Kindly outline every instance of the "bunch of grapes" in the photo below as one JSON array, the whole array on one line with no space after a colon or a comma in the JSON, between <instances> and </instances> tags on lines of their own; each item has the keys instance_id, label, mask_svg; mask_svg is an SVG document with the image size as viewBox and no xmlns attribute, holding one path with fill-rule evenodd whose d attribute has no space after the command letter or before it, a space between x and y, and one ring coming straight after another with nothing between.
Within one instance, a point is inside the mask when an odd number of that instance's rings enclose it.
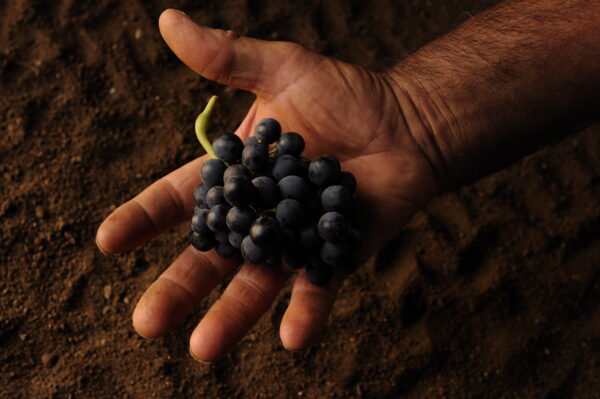
<instances>
[{"instance_id":1,"label":"bunch of grapes","mask_svg":"<svg viewBox=\"0 0 600 399\"><path fill-rule=\"evenodd\" d=\"M201 170L202 183L194 191L195 208L191 226L193 232L192 245L201 252L215 248L220 256L227 258L241 254L244 259L255 264L283 265L292 270L298 270L305 266L308 280L314 285L326 285L335 273L348 274L355 270L358 264L356 253L361 245L361 234L352 224L356 211L356 180L351 173L341 170L339 161L335 157L327 155L311 160L301 156L306 143L299 134L291 132L282 134L280 125L275 119L264 119L257 125L255 134L244 142L236 135L229 133L222 134L209 146L204 132L203 146L215 157L203 163Z\"/></svg>"}]
</instances>

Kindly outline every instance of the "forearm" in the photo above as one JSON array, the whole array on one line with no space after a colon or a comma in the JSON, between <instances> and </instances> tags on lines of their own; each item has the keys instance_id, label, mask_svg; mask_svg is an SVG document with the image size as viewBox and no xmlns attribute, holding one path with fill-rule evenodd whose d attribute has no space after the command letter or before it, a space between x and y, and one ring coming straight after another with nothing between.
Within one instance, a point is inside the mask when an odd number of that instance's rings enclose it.
<instances>
[{"instance_id":1,"label":"forearm","mask_svg":"<svg viewBox=\"0 0 600 399\"><path fill-rule=\"evenodd\" d=\"M442 185L451 187L500 167L563 135L576 130L600 118L600 2L596 0L539 0L535 1L508 1L477 15L448 34L420 49L389 72L400 104L416 141L431 163Z\"/></svg>"}]
</instances>

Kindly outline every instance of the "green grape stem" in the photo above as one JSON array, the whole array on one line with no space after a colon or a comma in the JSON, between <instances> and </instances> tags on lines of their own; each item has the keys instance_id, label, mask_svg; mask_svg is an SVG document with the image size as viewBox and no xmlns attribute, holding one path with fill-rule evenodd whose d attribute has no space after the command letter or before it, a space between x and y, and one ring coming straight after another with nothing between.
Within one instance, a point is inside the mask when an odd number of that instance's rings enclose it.
<instances>
[{"instance_id":1,"label":"green grape stem","mask_svg":"<svg viewBox=\"0 0 600 399\"><path fill-rule=\"evenodd\" d=\"M210 99L205 108L198 116L195 122L195 129L196 135L200 143L206 152L211 158L216 159L217 157L213 150L212 146L207 136L206 132L208 125L209 119L211 115L215 103L218 97L213 95Z\"/></svg>"}]
</instances>

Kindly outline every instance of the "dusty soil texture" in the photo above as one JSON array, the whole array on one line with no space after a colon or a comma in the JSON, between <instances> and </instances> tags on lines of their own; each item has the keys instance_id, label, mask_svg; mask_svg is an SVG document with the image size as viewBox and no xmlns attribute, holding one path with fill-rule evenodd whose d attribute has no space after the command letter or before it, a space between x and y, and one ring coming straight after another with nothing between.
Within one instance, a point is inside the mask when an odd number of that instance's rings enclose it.
<instances>
[{"instance_id":1,"label":"dusty soil texture","mask_svg":"<svg viewBox=\"0 0 600 399\"><path fill-rule=\"evenodd\" d=\"M114 208L169 171L201 154L191 129L195 115L212 92L222 96L215 119L215 131L231 130L240 122L253 97L198 78L172 55L159 36L156 21L163 8L178 7L202 23L262 38L295 41L317 51L381 71L477 8L476 0L272 1L215 1L17 0L0 2L0 398L192 398L595 398L600 394L600 128L592 127L531 156L508 169L433 201L405 227L399 237L346 282L321 342L305 353L289 353L279 344L278 325L289 298L289 286L278 298L274 306L230 356L212 367L193 362L188 352L188 335L219 292L213 293L182 326L164 338L148 341L135 334L129 318L141 293L185 246L189 238L187 224L130 253L106 257L95 248L94 237L97 226Z\"/></svg>"}]
</instances>

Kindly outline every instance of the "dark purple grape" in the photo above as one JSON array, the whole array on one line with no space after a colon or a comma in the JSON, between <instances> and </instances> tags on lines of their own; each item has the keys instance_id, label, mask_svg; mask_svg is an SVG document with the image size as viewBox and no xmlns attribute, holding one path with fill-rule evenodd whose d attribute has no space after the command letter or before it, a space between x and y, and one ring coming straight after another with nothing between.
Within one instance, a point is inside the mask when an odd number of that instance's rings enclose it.
<instances>
[{"instance_id":1,"label":"dark purple grape","mask_svg":"<svg viewBox=\"0 0 600 399\"><path fill-rule=\"evenodd\" d=\"M242 241L244 237L242 235L232 231L230 231L228 235L228 240L231 245L235 248L240 249Z\"/></svg>"},{"instance_id":2,"label":"dark purple grape","mask_svg":"<svg viewBox=\"0 0 600 399\"><path fill-rule=\"evenodd\" d=\"M269 166L269 159L268 148L266 144L261 143L257 143L249 146L245 146L242 155L242 159L243 165L247 167L247 169L253 172L259 173L268 170Z\"/></svg>"},{"instance_id":3,"label":"dark purple grape","mask_svg":"<svg viewBox=\"0 0 600 399\"><path fill-rule=\"evenodd\" d=\"M194 231L191 242L193 247L200 251L204 252L208 251L214 247L216 243L215 239L211 233L207 234L199 234Z\"/></svg>"},{"instance_id":4,"label":"dark purple grape","mask_svg":"<svg viewBox=\"0 0 600 399\"><path fill-rule=\"evenodd\" d=\"M229 179L230 179L234 176L242 176L246 177L250 179L251 175L247 168L244 165L240 164L233 164L228 167L224 173L223 178L224 183L227 183Z\"/></svg>"},{"instance_id":5,"label":"dark purple grape","mask_svg":"<svg viewBox=\"0 0 600 399\"><path fill-rule=\"evenodd\" d=\"M330 155L324 155L312 161L309 166L309 178L311 182L321 187L325 187L336 183L339 177L340 171L340 163L336 158Z\"/></svg>"},{"instance_id":6,"label":"dark purple grape","mask_svg":"<svg viewBox=\"0 0 600 399\"><path fill-rule=\"evenodd\" d=\"M299 160L302 166L302 174L298 175L300 176L307 179L308 177L308 172L311 160L305 157L299 157Z\"/></svg>"},{"instance_id":7,"label":"dark purple grape","mask_svg":"<svg viewBox=\"0 0 600 399\"><path fill-rule=\"evenodd\" d=\"M229 209L227 206L221 204L213 207L210 210L207 217L207 224L210 229L215 232L227 229L226 220L226 216Z\"/></svg>"},{"instance_id":8,"label":"dark purple grape","mask_svg":"<svg viewBox=\"0 0 600 399\"><path fill-rule=\"evenodd\" d=\"M320 236L325 240L335 242L339 241L344 238L348 230L348 225L347 221L344 216L337 212L327 212L319 219L318 226L318 231Z\"/></svg>"},{"instance_id":9,"label":"dark purple grape","mask_svg":"<svg viewBox=\"0 0 600 399\"><path fill-rule=\"evenodd\" d=\"M344 187L340 185L334 185L328 187L322 191L322 193L320 197L322 209L327 212L332 211L343 213L349 212L352 208L353 197L348 190Z\"/></svg>"},{"instance_id":10,"label":"dark purple grape","mask_svg":"<svg viewBox=\"0 0 600 399\"><path fill-rule=\"evenodd\" d=\"M258 137L255 136L251 136L247 138L244 145L245 145L245 147L254 145L260 143Z\"/></svg>"},{"instance_id":11,"label":"dark purple grape","mask_svg":"<svg viewBox=\"0 0 600 399\"><path fill-rule=\"evenodd\" d=\"M216 248L215 246L216 251L221 257L226 258L231 258L239 254L239 253L238 249L231 245L228 240L226 241L217 241Z\"/></svg>"},{"instance_id":12,"label":"dark purple grape","mask_svg":"<svg viewBox=\"0 0 600 399\"><path fill-rule=\"evenodd\" d=\"M329 266L323 263L319 257L314 257L308 264L306 268L306 276L310 283L317 286L324 286L328 284L331 280L333 276L333 269Z\"/></svg>"},{"instance_id":13,"label":"dark purple grape","mask_svg":"<svg viewBox=\"0 0 600 399\"><path fill-rule=\"evenodd\" d=\"M341 171L340 174L337 184L342 186L346 188L350 193L350 194L354 194L356 190L356 180L353 174L347 171Z\"/></svg>"},{"instance_id":14,"label":"dark purple grape","mask_svg":"<svg viewBox=\"0 0 600 399\"><path fill-rule=\"evenodd\" d=\"M277 246L281 239L281 229L277 221L273 217L268 216L264 217L261 217L255 220L250 229L250 235L254 243L258 246L264 248L272 248Z\"/></svg>"},{"instance_id":15,"label":"dark purple grape","mask_svg":"<svg viewBox=\"0 0 600 399\"><path fill-rule=\"evenodd\" d=\"M262 248L258 246L253 242L249 234L242 240L241 247L241 253L244 259L250 263L259 264L266 262L270 256L270 252L266 249Z\"/></svg>"},{"instance_id":16,"label":"dark purple grape","mask_svg":"<svg viewBox=\"0 0 600 399\"><path fill-rule=\"evenodd\" d=\"M226 204L224 196L224 191L222 186L212 186L208 191L206 195L206 203L209 208L211 208L219 204Z\"/></svg>"},{"instance_id":17,"label":"dark purple grape","mask_svg":"<svg viewBox=\"0 0 600 399\"><path fill-rule=\"evenodd\" d=\"M203 181L209 188L215 186L223 186L223 175L227 167L224 163L217 159L210 159L205 161L201 168L201 176Z\"/></svg>"},{"instance_id":18,"label":"dark purple grape","mask_svg":"<svg viewBox=\"0 0 600 399\"><path fill-rule=\"evenodd\" d=\"M255 212L248 208L233 207L229 211L226 217L226 223L229 229L232 231L245 236L248 234L250 227L256 218Z\"/></svg>"},{"instance_id":19,"label":"dark purple grape","mask_svg":"<svg viewBox=\"0 0 600 399\"><path fill-rule=\"evenodd\" d=\"M298 236L300 246L309 254L316 253L320 250L323 241L315 229L310 224L299 231Z\"/></svg>"},{"instance_id":20,"label":"dark purple grape","mask_svg":"<svg viewBox=\"0 0 600 399\"><path fill-rule=\"evenodd\" d=\"M294 156L298 156L304 151L305 145L304 139L298 134L293 132L289 132L282 135L277 142L276 147L280 155L285 154L293 155Z\"/></svg>"},{"instance_id":21,"label":"dark purple grape","mask_svg":"<svg viewBox=\"0 0 600 399\"><path fill-rule=\"evenodd\" d=\"M342 262L346 258L348 254L348 245L344 240L337 242L324 241L323 246L322 245L320 253L323 262L331 266L336 266Z\"/></svg>"},{"instance_id":22,"label":"dark purple grape","mask_svg":"<svg viewBox=\"0 0 600 399\"><path fill-rule=\"evenodd\" d=\"M205 184L201 184L196 187L196 188L194 192L194 200L198 207L202 208L206 208L208 207L206 203L206 195L210 187Z\"/></svg>"},{"instance_id":23,"label":"dark purple grape","mask_svg":"<svg viewBox=\"0 0 600 399\"><path fill-rule=\"evenodd\" d=\"M296 200L304 204L308 202L310 198L311 194L311 187L307 181L298 176L291 175L283 178L278 182L282 198L285 199L291 198Z\"/></svg>"},{"instance_id":24,"label":"dark purple grape","mask_svg":"<svg viewBox=\"0 0 600 399\"><path fill-rule=\"evenodd\" d=\"M305 208L299 201L292 199L285 199L280 202L277 205L275 216L282 228L298 229L305 223L307 214Z\"/></svg>"},{"instance_id":25,"label":"dark purple grape","mask_svg":"<svg viewBox=\"0 0 600 399\"><path fill-rule=\"evenodd\" d=\"M297 158L291 155L280 155L276 160L273 169L272 173L276 180L280 180L284 177L291 175L301 176L304 172L303 166L301 161Z\"/></svg>"},{"instance_id":26,"label":"dark purple grape","mask_svg":"<svg viewBox=\"0 0 600 399\"><path fill-rule=\"evenodd\" d=\"M194 213L191 222L191 228L194 232L202 234L207 234L212 231L208 227L206 223L209 211L206 209L200 209L199 211Z\"/></svg>"},{"instance_id":27,"label":"dark purple grape","mask_svg":"<svg viewBox=\"0 0 600 399\"><path fill-rule=\"evenodd\" d=\"M225 198L230 205L238 207L246 207L251 203L254 197L255 190L250 179L244 176L233 176L225 183L224 190L224 194Z\"/></svg>"},{"instance_id":28,"label":"dark purple grape","mask_svg":"<svg viewBox=\"0 0 600 399\"><path fill-rule=\"evenodd\" d=\"M301 248L297 246L293 247L285 248L282 252L281 258L283 265L292 270L297 270L301 268L306 264L308 259L306 251Z\"/></svg>"},{"instance_id":29,"label":"dark purple grape","mask_svg":"<svg viewBox=\"0 0 600 399\"><path fill-rule=\"evenodd\" d=\"M270 177L264 176L253 178L252 183L255 188L255 195L254 202L259 208L264 209L270 209L275 207L279 201L281 196L279 187Z\"/></svg>"},{"instance_id":30,"label":"dark purple grape","mask_svg":"<svg viewBox=\"0 0 600 399\"><path fill-rule=\"evenodd\" d=\"M213 150L216 156L223 162L232 163L240 159L244 146L243 142L237 135L230 133L224 133L215 140L212 144Z\"/></svg>"},{"instance_id":31,"label":"dark purple grape","mask_svg":"<svg viewBox=\"0 0 600 399\"><path fill-rule=\"evenodd\" d=\"M263 141L266 144L271 144L275 142L280 138L281 132L281 128L279 123L275 119L267 118L260 121L256 128L255 134L258 139Z\"/></svg>"}]
</instances>

